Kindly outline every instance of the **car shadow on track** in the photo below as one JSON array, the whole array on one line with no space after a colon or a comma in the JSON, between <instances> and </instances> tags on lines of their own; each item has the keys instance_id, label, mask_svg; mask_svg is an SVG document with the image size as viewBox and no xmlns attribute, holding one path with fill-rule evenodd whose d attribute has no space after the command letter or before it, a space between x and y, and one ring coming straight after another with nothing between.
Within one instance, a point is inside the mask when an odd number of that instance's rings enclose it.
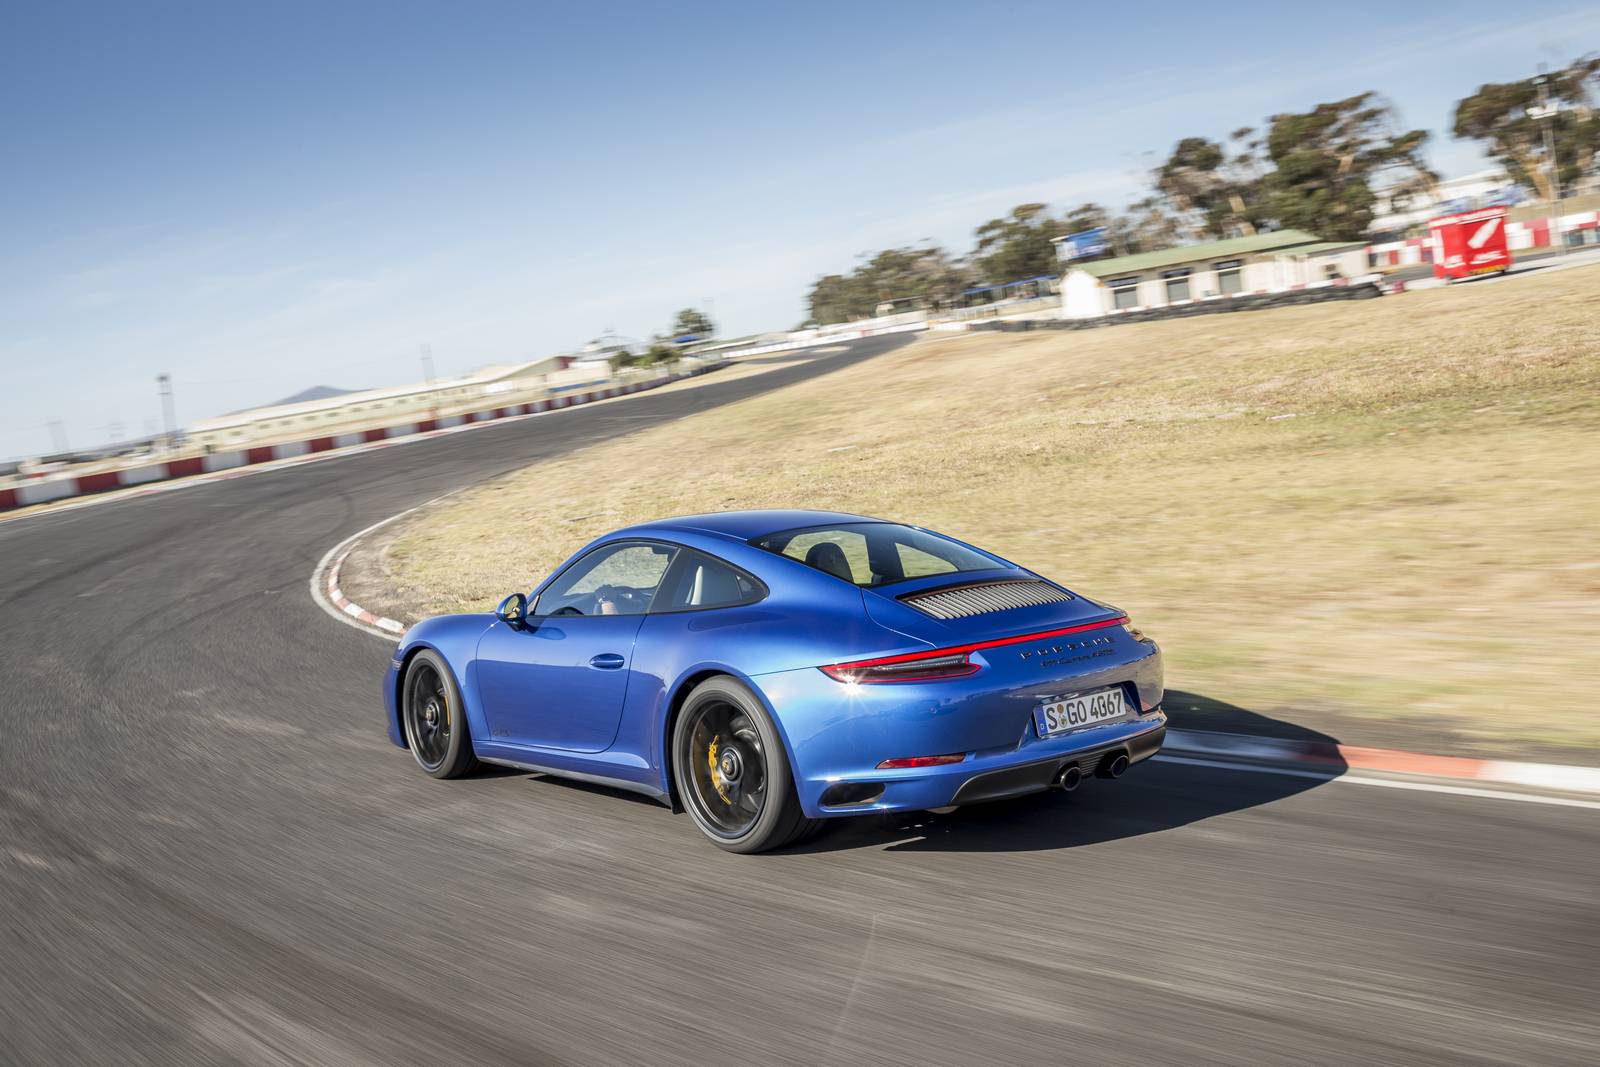
<instances>
[{"instance_id":1,"label":"car shadow on track","mask_svg":"<svg viewBox=\"0 0 1600 1067\"><path fill-rule=\"evenodd\" d=\"M549 773L511 768L502 768L508 775L519 776L531 786L541 788L550 787L568 790L576 794L583 794L621 803L631 803L652 809L666 810L662 801L656 797L598 782L575 779Z\"/></svg>"},{"instance_id":2,"label":"car shadow on track","mask_svg":"<svg viewBox=\"0 0 1600 1067\"><path fill-rule=\"evenodd\" d=\"M948 813L916 812L843 819L806 844L787 851L801 853L867 848L897 851L1018 852L1063 849L1109 842L1178 828L1214 817L1271 803L1317 788L1345 769L1342 764L1319 765L1311 775L1267 773L1235 766L1181 762L1171 758L1138 763L1120 780L1088 779L1071 795L1055 791L964 807ZM1323 743L1337 743L1326 734L1192 693L1169 691L1166 698L1172 728L1206 730Z\"/></svg>"}]
</instances>

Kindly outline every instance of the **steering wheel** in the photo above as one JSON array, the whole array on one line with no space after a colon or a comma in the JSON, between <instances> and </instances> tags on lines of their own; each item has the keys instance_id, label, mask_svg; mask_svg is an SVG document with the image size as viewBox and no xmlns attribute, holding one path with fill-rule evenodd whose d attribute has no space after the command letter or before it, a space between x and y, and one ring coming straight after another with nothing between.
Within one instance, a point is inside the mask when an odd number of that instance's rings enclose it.
<instances>
[{"instance_id":1,"label":"steering wheel","mask_svg":"<svg viewBox=\"0 0 1600 1067\"><path fill-rule=\"evenodd\" d=\"M608 603L631 606L637 605L641 597L639 590L623 586L613 585L600 585L590 593L580 595L578 599L584 604L580 607L576 604L568 604L550 613L550 617L565 616L584 616L605 614L604 605Z\"/></svg>"},{"instance_id":2,"label":"steering wheel","mask_svg":"<svg viewBox=\"0 0 1600 1067\"><path fill-rule=\"evenodd\" d=\"M596 588L593 595L597 606L602 603L608 601L621 604L636 604L640 597L640 593L637 589L616 585L603 585Z\"/></svg>"}]
</instances>

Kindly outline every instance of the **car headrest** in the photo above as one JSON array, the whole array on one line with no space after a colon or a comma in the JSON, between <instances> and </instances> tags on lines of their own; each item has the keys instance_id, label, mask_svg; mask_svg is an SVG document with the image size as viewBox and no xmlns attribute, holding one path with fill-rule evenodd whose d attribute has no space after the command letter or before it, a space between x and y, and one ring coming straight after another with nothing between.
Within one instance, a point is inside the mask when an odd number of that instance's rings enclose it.
<instances>
[{"instance_id":1,"label":"car headrest","mask_svg":"<svg viewBox=\"0 0 1600 1067\"><path fill-rule=\"evenodd\" d=\"M807 565L853 583L853 575L844 552L838 544L824 541L816 543L808 550L804 561Z\"/></svg>"},{"instance_id":2,"label":"car headrest","mask_svg":"<svg viewBox=\"0 0 1600 1067\"><path fill-rule=\"evenodd\" d=\"M697 565L688 600L689 606L714 606L738 602L742 596L739 580L734 573L723 568Z\"/></svg>"}]
</instances>

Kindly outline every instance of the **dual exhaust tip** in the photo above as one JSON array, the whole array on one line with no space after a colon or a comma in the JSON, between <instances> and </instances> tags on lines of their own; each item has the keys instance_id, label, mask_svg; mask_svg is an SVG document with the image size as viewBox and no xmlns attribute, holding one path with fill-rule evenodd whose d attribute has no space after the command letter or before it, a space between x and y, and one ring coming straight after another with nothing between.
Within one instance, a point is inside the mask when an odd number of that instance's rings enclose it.
<instances>
[{"instance_id":1,"label":"dual exhaust tip","mask_svg":"<svg viewBox=\"0 0 1600 1067\"><path fill-rule=\"evenodd\" d=\"M1094 772L1097 777L1108 779L1115 779L1121 777L1131 764L1126 752L1112 752L1101 759ZM1056 788L1069 793L1081 785L1084 775L1077 763L1069 763L1060 770L1052 784Z\"/></svg>"}]
</instances>

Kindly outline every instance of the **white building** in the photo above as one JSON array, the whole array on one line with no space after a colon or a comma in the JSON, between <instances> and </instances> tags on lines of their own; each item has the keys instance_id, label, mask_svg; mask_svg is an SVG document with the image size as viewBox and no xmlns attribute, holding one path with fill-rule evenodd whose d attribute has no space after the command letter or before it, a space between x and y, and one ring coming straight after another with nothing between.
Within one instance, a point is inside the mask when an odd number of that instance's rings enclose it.
<instances>
[{"instance_id":1,"label":"white building","mask_svg":"<svg viewBox=\"0 0 1600 1067\"><path fill-rule=\"evenodd\" d=\"M490 366L462 378L344 394L322 399L258 408L197 422L184 434L187 441L195 445L215 447L304 436L309 432L362 425L377 426L453 411L538 396L609 376L609 364L575 367L571 356L557 356L510 366Z\"/></svg>"},{"instance_id":2,"label":"white building","mask_svg":"<svg viewBox=\"0 0 1600 1067\"><path fill-rule=\"evenodd\" d=\"M1126 311L1189 305L1198 302L1339 283L1368 273L1365 245L1359 243L1327 242L1303 231L1285 230L1134 255L1075 263L1063 277L1061 317L1072 319L1093 318Z\"/></svg>"},{"instance_id":3,"label":"white building","mask_svg":"<svg viewBox=\"0 0 1600 1067\"><path fill-rule=\"evenodd\" d=\"M1503 169L1493 168L1438 182L1433 195L1422 191L1406 191L1403 186L1397 185L1375 190L1374 217L1367 230L1373 235L1400 234L1424 226L1431 217L1498 204L1513 205L1526 199L1526 193L1512 181Z\"/></svg>"}]
</instances>

